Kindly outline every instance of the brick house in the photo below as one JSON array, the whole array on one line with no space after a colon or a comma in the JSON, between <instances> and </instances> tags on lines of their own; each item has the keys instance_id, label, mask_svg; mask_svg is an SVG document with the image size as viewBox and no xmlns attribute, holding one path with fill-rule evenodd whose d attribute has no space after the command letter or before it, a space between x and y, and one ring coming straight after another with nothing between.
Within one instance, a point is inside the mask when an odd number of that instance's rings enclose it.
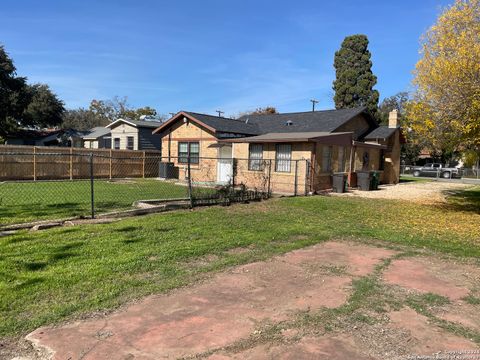
<instances>
[{"instance_id":1,"label":"brick house","mask_svg":"<svg viewBox=\"0 0 480 360\"><path fill-rule=\"evenodd\" d=\"M401 134L396 121L396 113L392 113L389 126L381 126L366 112L365 108L348 109L276 114L254 115L245 115L238 119L230 119L222 117L183 111L178 113L152 132L161 136L162 150L162 157L178 166L180 179L185 177L187 157L190 153L192 178L198 181L218 183L227 183L233 175L234 158L238 167L242 167L242 171L236 173L236 182L254 183L261 180L265 161L270 163L270 177L274 186L271 190L281 192L290 192L294 181L295 187L304 188L309 193L331 188L333 172L348 173L351 185L355 185L355 174L359 171L377 170L381 172L381 182L386 183L397 183L399 179Z\"/></svg>"}]
</instances>

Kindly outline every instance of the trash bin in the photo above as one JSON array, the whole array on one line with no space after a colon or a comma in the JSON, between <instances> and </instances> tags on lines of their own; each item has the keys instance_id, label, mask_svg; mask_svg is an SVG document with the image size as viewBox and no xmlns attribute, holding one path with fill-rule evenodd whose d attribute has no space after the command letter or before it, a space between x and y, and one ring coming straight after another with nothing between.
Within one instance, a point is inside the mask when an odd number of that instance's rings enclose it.
<instances>
[{"instance_id":1,"label":"trash bin","mask_svg":"<svg viewBox=\"0 0 480 360\"><path fill-rule=\"evenodd\" d=\"M380 173L375 171L371 173L370 188L370 190L378 190L379 181Z\"/></svg>"},{"instance_id":2,"label":"trash bin","mask_svg":"<svg viewBox=\"0 0 480 360\"><path fill-rule=\"evenodd\" d=\"M332 183L333 191L337 193L342 193L346 192L347 184L347 178L346 174L342 173L334 173L333 176Z\"/></svg>"},{"instance_id":3,"label":"trash bin","mask_svg":"<svg viewBox=\"0 0 480 360\"><path fill-rule=\"evenodd\" d=\"M368 171L357 171L357 185L359 190L366 191L370 191L371 189L372 173Z\"/></svg>"},{"instance_id":4,"label":"trash bin","mask_svg":"<svg viewBox=\"0 0 480 360\"><path fill-rule=\"evenodd\" d=\"M172 162L160 162L159 165L159 177L165 179L173 179L178 178L178 168L176 168Z\"/></svg>"}]
</instances>

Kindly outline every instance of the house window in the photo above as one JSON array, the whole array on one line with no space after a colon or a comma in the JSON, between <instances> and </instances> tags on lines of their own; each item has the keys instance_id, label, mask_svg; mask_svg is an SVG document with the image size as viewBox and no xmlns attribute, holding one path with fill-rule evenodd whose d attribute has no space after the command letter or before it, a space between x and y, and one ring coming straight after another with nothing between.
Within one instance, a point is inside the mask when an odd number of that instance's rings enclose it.
<instances>
[{"instance_id":1,"label":"house window","mask_svg":"<svg viewBox=\"0 0 480 360\"><path fill-rule=\"evenodd\" d=\"M368 170L369 164L369 153L370 152L366 151L363 153L362 162L362 170Z\"/></svg>"},{"instance_id":2,"label":"house window","mask_svg":"<svg viewBox=\"0 0 480 360\"><path fill-rule=\"evenodd\" d=\"M345 170L345 149L343 146L339 146L338 149L338 172L344 172Z\"/></svg>"},{"instance_id":3,"label":"house window","mask_svg":"<svg viewBox=\"0 0 480 360\"><path fill-rule=\"evenodd\" d=\"M323 147L322 158L322 172L326 173L331 171L331 163L332 147L330 146L325 146Z\"/></svg>"},{"instance_id":4,"label":"house window","mask_svg":"<svg viewBox=\"0 0 480 360\"><path fill-rule=\"evenodd\" d=\"M127 149L130 150L134 150L134 137L132 136L128 136L127 139Z\"/></svg>"},{"instance_id":5,"label":"house window","mask_svg":"<svg viewBox=\"0 0 480 360\"><path fill-rule=\"evenodd\" d=\"M119 150L120 148L120 138L114 138L114 149Z\"/></svg>"},{"instance_id":6,"label":"house window","mask_svg":"<svg viewBox=\"0 0 480 360\"><path fill-rule=\"evenodd\" d=\"M263 169L263 145L261 144L250 144L249 147L249 170L254 171L262 171Z\"/></svg>"},{"instance_id":7,"label":"house window","mask_svg":"<svg viewBox=\"0 0 480 360\"><path fill-rule=\"evenodd\" d=\"M383 148L382 150L381 148L380 153L379 170L384 170L385 168L385 152Z\"/></svg>"},{"instance_id":8,"label":"house window","mask_svg":"<svg viewBox=\"0 0 480 360\"><path fill-rule=\"evenodd\" d=\"M199 143L197 142L179 142L178 145L178 162L181 163L188 163L188 158L190 154L190 162L193 164L198 164L199 162Z\"/></svg>"},{"instance_id":9,"label":"house window","mask_svg":"<svg viewBox=\"0 0 480 360\"><path fill-rule=\"evenodd\" d=\"M276 152L275 161L276 159L275 170L277 172L290 172L291 170L291 153L292 149L290 144L277 144L276 147Z\"/></svg>"}]
</instances>

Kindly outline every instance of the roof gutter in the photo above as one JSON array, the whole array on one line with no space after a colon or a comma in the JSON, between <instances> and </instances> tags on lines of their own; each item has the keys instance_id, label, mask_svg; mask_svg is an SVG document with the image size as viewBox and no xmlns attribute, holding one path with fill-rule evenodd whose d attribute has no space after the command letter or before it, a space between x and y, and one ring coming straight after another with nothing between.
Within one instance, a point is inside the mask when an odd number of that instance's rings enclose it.
<instances>
[{"instance_id":1,"label":"roof gutter","mask_svg":"<svg viewBox=\"0 0 480 360\"><path fill-rule=\"evenodd\" d=\"M365 148L385 149L387 149L387 146L385 145L378 144L372 143L368 143L356 141L353 141L352 144L353 146Z\"/></svg>"}]
</instances>

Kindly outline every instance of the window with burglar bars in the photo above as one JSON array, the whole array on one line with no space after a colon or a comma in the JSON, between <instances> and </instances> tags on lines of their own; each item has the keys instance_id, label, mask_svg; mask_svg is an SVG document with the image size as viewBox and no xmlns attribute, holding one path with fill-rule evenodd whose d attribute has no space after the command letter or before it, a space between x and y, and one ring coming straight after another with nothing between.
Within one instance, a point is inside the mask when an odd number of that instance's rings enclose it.
<instances>
[{"instance_id":1,"label":"window with burglar bars","mask_svg":"<svg viewBox=\"0 0 480 360\"><path fill-rule=\"evenodd\" d=\"M277 144L276 146L276 150L275 161L276 159L275 170L277 172L290 172L291 170L291 154L292 150L290 144Z\"/></svg>"},{"instance_id":2,"label":"window with burglar bars","mask_svg":"<svg viewBox=\"0 0 480 360\"><path fill-rule=\"evenodd\" d=\"M332 150L332 146L325 146L323 147L322 156L322 172L330 172L331 170Z\"/></svg>"},{"instance_id":3,"label":"window with burglar bars","mask_svg":"<svg viewBox=\"0 0 480 360\"><path fill-rule=\"evenodd\" d=\"M249 170L254 171L262 171L264 167L263 164L263 145L261 144L250 144L249 147Z\"/></svg>"},{"instance_id":4,"label":"window with burglar bars","mask_svg":"<svg viewBox=\"0 0 480 360\"><path fill-rule=\"evenodd\" d=\"M193 164L198 164L199 162L199 143L197 142L179 142L178 145L178 162L181 163L188 163L188 156L190 156L190 162Z\"/></svg>"}]
</instances>

